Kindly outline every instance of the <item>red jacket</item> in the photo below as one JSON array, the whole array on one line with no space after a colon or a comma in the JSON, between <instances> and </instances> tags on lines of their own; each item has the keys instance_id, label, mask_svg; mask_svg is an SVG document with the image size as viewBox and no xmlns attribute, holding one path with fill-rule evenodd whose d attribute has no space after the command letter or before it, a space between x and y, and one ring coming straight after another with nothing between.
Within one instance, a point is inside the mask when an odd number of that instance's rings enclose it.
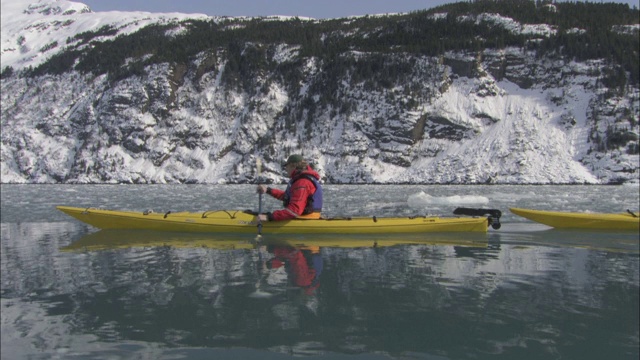
<instances>
[{"instance_id":1,"label":"red jacket","mask_svg":"<svg viewBox=\"0 0 640 360\"><path fill-rule=\"evenodd\" d=\"M295 170L290 174L290 178L294 181L292 182L291 197L288 206L281 210L273 211L269 216L269 221L278 221L294 219L302 214L307 205L308 198L315 193L316 188L312 181L305 177L304 175L309 175L314 177L319 180L321 176L309 166L303 171ZM271 188L268 194L279 200L284 200L285 191Z\"/></svg>"}]
</instances>

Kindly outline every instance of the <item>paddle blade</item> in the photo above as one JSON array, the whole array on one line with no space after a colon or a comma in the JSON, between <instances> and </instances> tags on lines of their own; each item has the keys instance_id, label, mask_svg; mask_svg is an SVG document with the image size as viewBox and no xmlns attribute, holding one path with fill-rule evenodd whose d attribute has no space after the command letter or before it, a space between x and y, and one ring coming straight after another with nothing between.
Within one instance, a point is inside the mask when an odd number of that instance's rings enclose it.
<instances>
[{"instance_id":1,"label":"paddle blade","mask_svg":"<svg viewBox=\"0 0 640 360\"><path fill-rule=\"evenodd\" d=\"M256 290L256 291L248 295L249 297L254 298L268 298L273 296L273 294L264 291L258 290Z\"/></svg>"},{"instance_id":2,"label":"paddle blade","mask_svg":"<svg viewBox=\"0 0 640 360\"><path fill-rule=\"evenodd\" d=\"M258 178L261 176L262 166L262 162L260 158L256 158L256 174Z\"/></svg>"}]
</instances>

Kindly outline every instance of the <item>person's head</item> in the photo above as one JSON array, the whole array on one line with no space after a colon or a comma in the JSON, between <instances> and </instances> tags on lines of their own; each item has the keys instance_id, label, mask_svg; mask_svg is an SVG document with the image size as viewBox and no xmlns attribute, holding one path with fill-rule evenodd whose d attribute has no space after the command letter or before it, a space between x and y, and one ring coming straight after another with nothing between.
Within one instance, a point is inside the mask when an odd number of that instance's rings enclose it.
<instances>
[{"instance_id":1,"label":"person's head","mask_svg":"<svg viewBox=\"0 0 640 360\"><path fill-rule=\"evenodd\" d=\"M308 164L301 155L293 154L295 155L290 155L284 165L284 168L287 174L291 174L294 170L303 171L307 169Z\"/></svg>"}]
</instances>

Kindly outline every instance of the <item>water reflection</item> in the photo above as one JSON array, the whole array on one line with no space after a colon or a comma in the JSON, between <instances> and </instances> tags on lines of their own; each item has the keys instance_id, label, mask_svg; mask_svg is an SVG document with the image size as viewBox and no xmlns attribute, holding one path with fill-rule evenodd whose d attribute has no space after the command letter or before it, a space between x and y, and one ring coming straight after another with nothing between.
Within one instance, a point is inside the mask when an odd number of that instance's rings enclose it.
<instances>
[{"instance_id":1,"label":"water reflection","mask_svg":"<svg viewBox=\"0 0 640 360\"><path fill-rule=\"evenodd\" d=\"M420 355L447 358L487 358L496 355L513 358L638 358L638 253L614 252L563 246L543 246L524 242L515 232L509 241L509 232L479 237L445 235L426 239L352 238L266 238L264 243L255 243L252 238L229 235L214 237L144 232L87 232L87 228L74 223L2 224L2 273L3 359L7 351L52 357L140 356L151 351L156 359L176 356L176 352L234 349L256 349L274 354L319 355L330 358L338 354L385 354L395 357Z\"/></svg>"},{"instance_id":2,"label":"water reflection","mask_svg":"<svg viewBox=\"0 0 640 360\"><path fill-rule=\"evenodd\" d=\"M178 233L137 230L100 230L85 234L67 246L60 248L62 252L134 248L146 247L165 246L176 248L244 249L255 249L261 245L303 247L360 248L373 248L406 245L447 245L467 247L487 247L487 235L480 233L467 233L463 234L453 233L408 234L392 235L354 235L342 236L334 234L324 235L264 235L258 243L254 237L243 234L224 233L218 234Z\"/></svg>"},{"instance_id":3,"label":"water reflection","mask_svg":"<svg viewBox=\"0 0 640 360\"><path fill-rule=\"evenodd\" d=\"M297 246L273 244L260 246L260 254L266 253L271 255L271 258L262 257L259 265L262 272L275 274L284 272L289 283L301 289L307 295L314 295L320 284L320 278L323 268L323 260L321 255L319 246Z\"/></svg>"}]
</instances>

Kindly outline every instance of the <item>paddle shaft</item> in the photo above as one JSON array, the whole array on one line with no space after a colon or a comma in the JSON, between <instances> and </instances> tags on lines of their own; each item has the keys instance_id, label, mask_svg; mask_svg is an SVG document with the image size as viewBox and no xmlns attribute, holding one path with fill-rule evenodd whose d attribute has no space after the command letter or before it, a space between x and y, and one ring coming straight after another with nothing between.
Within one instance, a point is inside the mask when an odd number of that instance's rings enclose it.
<instances>
[{"instance_id":1,"label":"paddle shaft","mask_svg":"<svg viewBox=\"0 0 640 360\"><path fill-rule=\"evenodd\" d=\"M261 235L262 227L262 222L260 216L262 213L262 199L263 195L261 192L259 195L259 199L258 218L258 226L257 224L258 230L258 235Z\"/></svg>"},{"instance_id":2,"label":"paddle shaft","mask_svg":"<svg viewBox=\"0 0 640 360\"><path fill-rule=\"evenodd\" d=\"M259 203L257 221L258 237L261 237L262 227L261 215L262 213L262 202L263 196L262 192L259 192ZM260 159L258 159L260 158L256 159L256 164L258 179L258 185L261 185L261 169L262 165Z\"/></svg>"}]
</instances>

